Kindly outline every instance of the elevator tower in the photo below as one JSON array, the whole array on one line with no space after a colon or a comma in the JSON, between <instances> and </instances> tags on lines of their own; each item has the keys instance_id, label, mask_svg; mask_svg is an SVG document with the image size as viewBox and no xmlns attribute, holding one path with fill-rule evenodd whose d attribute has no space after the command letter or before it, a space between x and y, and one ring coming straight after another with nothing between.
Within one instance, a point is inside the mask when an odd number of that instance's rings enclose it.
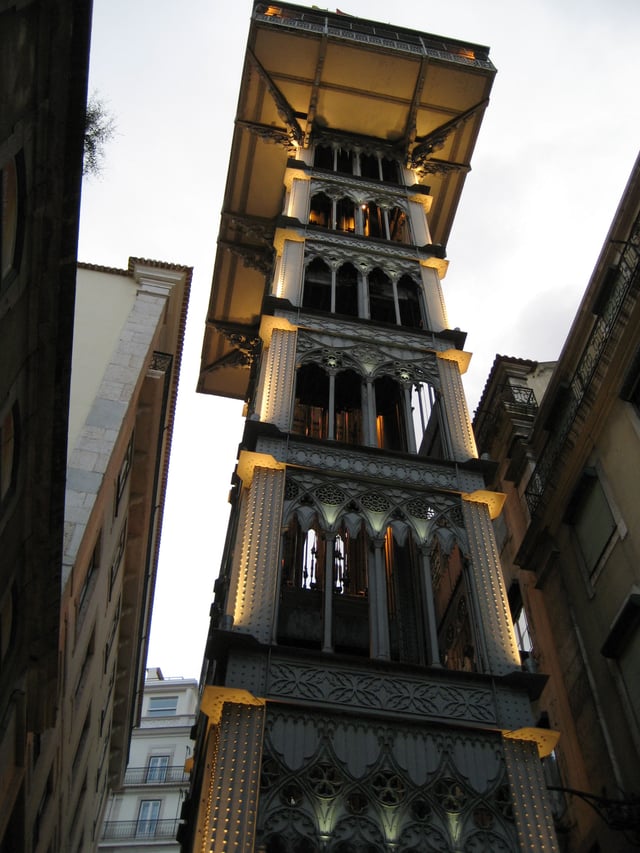
<instances>
[{"instance_id":1,"label":"elevator tower","mask_svg":"<svg viewBox=\"0 0 640 853\"><path fill-rule=\"evenodd\" d=\"M442 286L448 265L445 248L495 73L486 47L294 5L256 3L252 12L203 349L199 391L246 400L246 424L233 480L231 520L214 602L204 666L198 742L183 842L185 849L274 853L556 850L540 757L550 750L553 739L531 728L530 695L540 684L521 668L492 527L503 497L486 489L487 463L478 459L461 379L469 361L464 335L447 318Z\"/></svg>"}]
</instances>

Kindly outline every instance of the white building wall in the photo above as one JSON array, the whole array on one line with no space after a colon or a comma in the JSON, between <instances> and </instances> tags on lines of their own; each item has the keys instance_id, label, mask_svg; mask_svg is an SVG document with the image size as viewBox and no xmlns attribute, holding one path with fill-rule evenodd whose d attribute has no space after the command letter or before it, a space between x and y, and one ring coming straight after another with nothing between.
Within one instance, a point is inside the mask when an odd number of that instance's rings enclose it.
<instances>
[{"instance_id":1,"label":"white building wall","mask_svg":"<svg viewBox=\"0 0 640 853\"><path fill-rule=\"evenodd\" d=\"M131 277L80 267L77 272L77 285L74 318L74 331L68 441L68 456L74 448L81 429L86 420L102 380L105 366L111 361L111 356L117 345L120 333L135 302L137 285Z\"/></svg>"},{"instance_id":2,"label":"white building wall","mask_svg":"<svg viewBox=\"0 0 640 853\"><path fill-rule=\"evenodd\" d=\"M198 705L198 688L196 680L177 678L164 678L158 668L147 669L142 710L141 725L133 730L124 787L120 791L111 792L107 806L98 851L143 849L147 853L158 851L179 851L179 844L175 839L183 801L188 788L188 776L183 770L194 749L190 736ZM169 699L176 698L175 712L157 715L153 708L152 698ZM142 803L156 802L158 806L146 806L147 820ZM158 759L165 758L166 766Z\"/></svg>"}]
</instances>

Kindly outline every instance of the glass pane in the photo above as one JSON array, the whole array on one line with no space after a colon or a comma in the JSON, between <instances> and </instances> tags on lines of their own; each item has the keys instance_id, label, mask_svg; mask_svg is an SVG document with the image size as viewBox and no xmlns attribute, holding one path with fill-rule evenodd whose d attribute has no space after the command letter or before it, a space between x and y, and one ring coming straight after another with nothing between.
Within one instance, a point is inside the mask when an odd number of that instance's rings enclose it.
<instances>
[{"instance_id":1,"label":"glass pane","mask_svg":"<svg viewBox=\"0 0 640 853\"><path fill-rule=\"evenodd\" d=\"M593 477L587 494L583 501L575 526L575 530L583 557L588 571L592 572L596 569L600 559L616 528L615 522L605 495L601 485L597 478Z\"/></svg>"},{"instance_id":2,"label":"glass pane","mask_svg":"<svg viewBox=\"0 0 640 853\"><path fill-rule=\"evenodd\" d=\"M169 762L169 755L164 755L162 756L150 756L147 771L147 782L153 783L156 782L164 782L166 778L167 770Z\"/></svg>"},{"instance_id":3,"label":"glass pane","mask_svg":"<svg viewBox=\"0 0 640 853\"><path fill-rule=\"evenodd\" d=\"M160 808L160 800L143 800L140 804L137 824L136 829L136 837L151 837L155 835Z\"/></svg>"}]
</instances>

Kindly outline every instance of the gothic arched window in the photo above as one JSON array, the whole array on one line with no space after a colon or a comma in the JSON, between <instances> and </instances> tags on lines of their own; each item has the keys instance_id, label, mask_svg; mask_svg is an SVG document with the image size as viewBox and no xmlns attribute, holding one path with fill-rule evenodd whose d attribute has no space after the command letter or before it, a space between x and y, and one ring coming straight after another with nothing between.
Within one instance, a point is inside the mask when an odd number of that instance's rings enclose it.
<instances>
[{"instance_id":1,"label":"gothic arched window","mask_svg":"<svg viewBox=\"0 0 640 853\"><path fill-rule=\"evenodd\" d=\"M420 296L419 287L415 280L406 274L401 277L397 283L397 295L400 320L401 325L410 328L423 328L423 321Z\"/></svg>"},{"instance_id":2,"label":"gothic arched window","mask_svg":"<svg viewBox=\"0 0 640 853\"><path fill-rule=\"evenodd\" d=\"M328 533L322 530L316 520L305 532L294 514L283 533L281 565L281 580L277 635L278 643L316 648L321 642L328 648L340 653L369 655L368 559L369 549L366 533L362 526L355 534L342 523L337 532Z\"/></svg>"},{"instance_id":3,"label":"gothic arched window","mask_svg":"<svg viewBox=\"0 0 640 853\"><path fill-rule=\"evenodd\" d=\"M393 207L385 212L386 223L388 230L388 238L389 240L405 244L411 243L410 233L407 216L404 210L398 207Z\"/></svg>"},{"instance_id":4,"label":"gothic arched window","mask_svg":"<svg viewBox=\"0 0 640 853\"><path fill-rule=\"evenodd\" d=\"M315 194L311 199L310 204L310 210L309 223L328 228L333 228L333 200L323 192Z\"/></svg>"},{"instance_id":5,"label":"gothic arched window","mask_svg":"<svg viewBox=\"0 0 640 853\"><path fill-rule=\"evenodd\" d=\"M375 380L374 386L375 394L376 428L377 446L382 449L408 452L410 445L408 434L408 429L413 430L413 424L407 423L405 394L404 389L400 383L388 376L382 376Z\"/></svg>"},{"instance_id":6,"label":"gothic arched window","mask_svg":"<svg viewBox=\"0 0 640 853\"><path fill-rule=\"evenodd\" d=\"M334 170L334 149L330 146L317 144L315 147L314 154L314 167L319 168L330 170Z\"/></svg>"},{"instance_id":7,"label":"gothic arched window","mask_svg":"<svg viewBox=\"0 0 640 853\"><path fill-rule=\"evenodd\" d=\"M464 558L457 544L452 543L444 545L440 538L435 538L431 551L430 560L439 645L442 664L450 669L470 671L480 670L470 608L470 599L464 565Z\"/></svg>"},{"instance_id":8,"label":"gothic arched window","mask_svg":"<svg viewBox=\"0 0 640 853\"><path fill-rule=\"evenodd\" d=\"M335 375L334 416L334 436L336 440L352 444L362 444L362 428L361 377L352 370L345 370Z\"/></svg>"},{"instance_id":9,"label":"gothic arched window","mask_svg":"<svg viewBox=\"0 0 640 853\"><path fill-rule=\"evenodd\" d=\"M292 432L314 438L336 440L352 444L362 444L362 416L361 377L352 370L342 370L335 374L328 374L319 365L308 363L300 367L297 373Z\"/></svg>"},{"instance_id":10,"label":"gothic arched window","mask_svg":"<svg viewBox=\"0 0 640 853\"><path fill-rule=\"evenodd\" d=\"M293 432L310 437L322 439L329 436L329 399L330 379L328 374L319 366L311 362L300 367L297 373L294 407Z\"/></svg>"},{"instance_id":11,"label":"gothic arched window","mask_svg":"<svg viewBox=\"0 0 640 853\"><path fill-rule=\"evenodd\" d=\"M345 263L337 270L335 278L335 309L336 313L357 317L359 313L358 308L358 285L359 275L357 269L350 263Z\"/></svg>"},{"instance_id":12,"label":"gothic arched window","mask_svg":"<svg viewBox=\"0 0 640 853\"><path fill-rule=\"evenodd\" d=\"M420 574L419 553L409 531L401 542L394 537L392 529L388 527L385 539L385 560L386 564L389 630L391 658L404 663L425 664L427 659L426 639L427 635L423 596L423 585Z\"/></svg>"},{"instance_id":13,"label":"gothic arched window","mask_svg":"<svg viewBox=\"0 0 640 853\"><path fill-rule=\"evenodd\" d=\"M320 258L316 257L308 264L305 270L303 300L303 307L330 312L332 304L333 277L331 268Z\"/></svg>"},{"instance_id":14,"label":"gothic arched window","mask_svg":"<svg viewBox=\"0 0 640 853\"><path fill-rule=\"evenodd\" d=\"M392 283L390 277L379 268L374 268L368 276L369 310L371 319L377 322L393 323L397 322L396 318L395 303Z\"/></svg>"},{"instance_id":15,"label":"gothic arched window","mask_svg":"<svg viewBox=\"0 0 640 853\"><path fill-rule=\"evenodd\" d=\"M355 212L355 203L350 197L344 197L335 202L335 215L333 227L337 230L350 233L355 233L356 229Z\"/></svg>"}]
</instances>

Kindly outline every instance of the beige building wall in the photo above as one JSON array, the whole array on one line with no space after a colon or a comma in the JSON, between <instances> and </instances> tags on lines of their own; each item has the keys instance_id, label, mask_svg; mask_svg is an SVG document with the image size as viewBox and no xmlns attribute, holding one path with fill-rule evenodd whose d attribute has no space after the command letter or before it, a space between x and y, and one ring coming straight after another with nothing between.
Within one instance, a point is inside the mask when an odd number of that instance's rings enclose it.
<instances>
[{"instance_id":1,"label":"beige building wall","mask_svg":"<svg viewBox=\"0 0 640 853\"><path fill-rule=\"evenodd\" d=\"M60 676L55 727L32 743L26 821L32 832L30 841L34 853L47 851L55 838L60 850L82 853L95 849L109 787L119 786L127 760L131 728L139 715L159 537L191 269L132 259L127 270L79 268L76 323L82 328L74 343L74 362L78 368L72 380L72 416L68 458L59 642ZM94 337L86 326L97 327L102 316L106 326Z\"/></svg>"}]
</instances>

